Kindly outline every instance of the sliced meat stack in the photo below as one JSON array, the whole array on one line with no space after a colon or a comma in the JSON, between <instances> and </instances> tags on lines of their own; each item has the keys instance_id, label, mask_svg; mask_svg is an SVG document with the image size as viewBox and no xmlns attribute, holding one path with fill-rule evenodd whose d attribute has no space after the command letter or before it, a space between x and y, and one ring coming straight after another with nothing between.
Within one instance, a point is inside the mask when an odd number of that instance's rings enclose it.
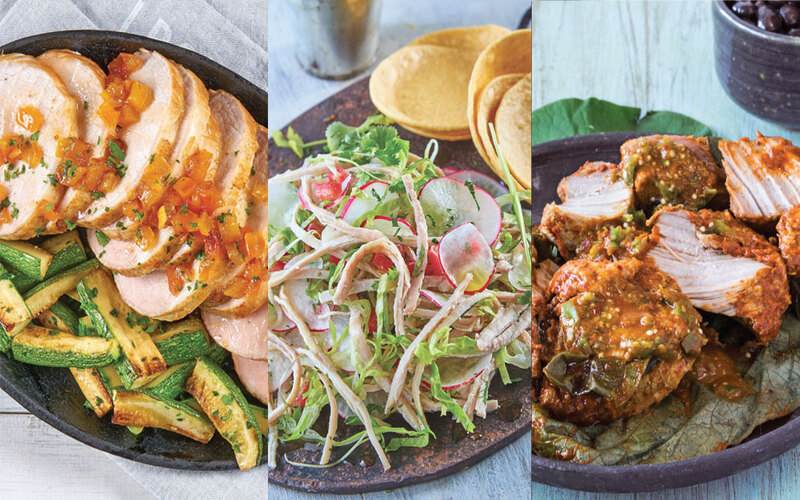
<instances>
[{"instance_id":1,"label":"sliced meat stack","mask_svg":"<svg viewBox=\"0 0 800 500\"><path fill-rule=\"evenodd\" d=\"M736 142L720 141L719 148L723 156L723 164L727 177L726 183L730 198L731 210L736 217L752 224L762 226L774 223L780 216L800 203L800 149L784 138L776 137L764 137L759 133L755 141L745 137Z\"/></svg>"},{"instance_id":2,"label":"sliced meat stack","mask_svg":"<svg viewBox=\"0 0 800 500\"><path fill-rule=\"evenodd\" d=\"M167 321L180 319L201 306L217 320L239 318L254 328L240 335L266 335L266 328L256 319L265 302L267 219L267 136L236 97L222 91L208 91L196 74L159 54L142 49L133 54L121 54L109 64L108 76L95 62L69 50L52 50L35 58L20 54L0 55L0 156L3 172L0 182L0 239L28 239L38 235L62 232L76 224L88 228L87 241L101 262L113 271L122 298L140 314ZM239 365L251 367L246 361L266 359L265 348L263 357L242 349Z\"/></svg>"},{"instance_id":3,"label":"sliced meat stack","mask_svg":"<svg viewBox=\"0 0 800 500\"><path fill-rule=\"evenodd\" d=\"M573 174L563 179L558 185L558 194L563 204L550 203L544 208L540 230L557 246L562 256L569 259L587 237L593 238L595 231L603 226L621 223L625 217L633 208L634 193L632 188L624 181L622 172L617 165L603 162L588 162Z\"/></svg>"},{"instance_id":4,"label":"sliced meat stack","mask_svg":"<svg viewBox=\"0 0 800 500\"><path fill-rule=\"evenodd\" d=\"M659 269L674 279L696 308L736 318L752 329L758 341L767 342L776 336L780 327L782 315L791 303L786 268L777 249L762 236L734 218L727 212L717 212L706 209L695 212L677 208L664 208L657 212L649 222L654 228L655 246L647 253L647 259L652 260Z\"/></svg>"}]
</instances>

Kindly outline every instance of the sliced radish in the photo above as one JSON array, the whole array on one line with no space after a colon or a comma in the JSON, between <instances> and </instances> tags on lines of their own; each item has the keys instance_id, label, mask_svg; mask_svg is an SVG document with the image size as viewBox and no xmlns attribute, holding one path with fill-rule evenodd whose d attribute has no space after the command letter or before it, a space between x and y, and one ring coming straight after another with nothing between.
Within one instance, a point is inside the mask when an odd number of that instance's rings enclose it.
<instances>
[{"instance_id":1,"label":"sliced radish","mask_svg":"<svg viewBox=\"0 0 800 500\"><path fill-rule=\"evenodd\" d=\"M509 189L500 181L486 174L473 170L460 170L452 173L448 173L447 176L458 180L464 182L468 181L488 192L491 196L496 197L509 193Z\"/></svg>"},{"instance_id":2,"label":"sliced radish","mask_svg":"<svg viewBox=\"0 0 800 500\"><path fill-rule=\"evenodd\" d=\"M308 326L311 331L320 332L328 329L328 317L330 310L329 306L325 304L314 303L306 293L310 285L310 280L304 279L293 279L284 283L283 289L287 297L303 320Z\"/></svg>"},{"instance_id":3,"label":"sliced radish","mask_svg":"<svg viewBox=\"0 0 800 500\"><path fill-rule=\"evenodd\" d=\"M429 290L421 290L419 294L427 298L437 306L442 307L446 303L450 296L433 291Z\"/></svg>"},{"instance_id":4,"label":"sliced radish","mask_svg":"<svg viewBox=\"0 0 800 500\"><path fill-rule=\"evenodd\" d=\"M493 274L495 267L491 249L478 229L471 222L459 226L445 234L438 245L439 259L448 280L454 287L464 279L468 273L472 273L472 279L464 292L470 294L484 290L488 285Z\"/></svg>"},{"instance_id":5,"label":"sliced radish","mask_svg":"<svg viewBox=\"0 0 800 500\"><path fill-rule=\"evenodd\" d=\"M341 340L336 351L332 352L334 341L333 332L330 328L326 328L326 330L318 333L316 337L320 340L323 347L328 352L331 359L340 369L352 374L355 370L355 366L352 357L353 352L351 339L349 333ZM339 314L330 316L330 322L335 329L337 341L343 335L348 326L349 322L348 317L344 315Z\"/></svg>"},{"instance_id":6,"label":"sliced radish","mask_svg":"<svg viewBox=\"0 0 800 500\"><path fill-rule=\"evenodd\" d=\"M273 393L276 391L291 377L293 362L278 351L270 351L267 358L269 369L268 368L269 384L270 389Z\"/></svg>"},{"instance_id":7,"label":"sliced radish","mask_svg":"<svg viewBox=\"0 0 800 500\"><path fill-rule=\"evenodd\" d=\"M478 377L489 367L492 359L492 353L484 355L466 358L460 357L443 357L436 360L436 363L439 370L441 385L444 390L456 389L468 385ZM429 368L426 368L425 376L429 376ZM429 390L429 385L425 384Z\"/></svg>"},{"instance_id":8,"label":"sliced radish","mask_svg":"<svg viewBox=\"0 0 800 500\"><path fill-rule=\"evenodd\" d=\"M452 176L450 175L459 171L458 170L453 168L447 167L440 168L444 174L448 176Z\"/></svg>"},{"instance_id":9,"label":"sliced radish","mask_svg":"<svg viewBox=\"0 0 800 500\"><path fill-rule=\"evenodd\" d=\"M448 177L433 178L423 186L419 195L419 201L429 222L428 231L430 236L441 236L456 227L468 222L474 223L491 247L498 238L502 223L502 214L500 208L493 197L481 188L473 185L474 197L470 190L462 181Z\"/></svg>"},{"instance_id":10,"label":"sliced radish","mask_svg":"<svg viewBox=\"0 0 800 500\"><path fill-rule=\"evenodd\" d=\"M351 197L347 202L341 214L344 221L351 225L362 216L377 207L379 203L387 201L397 197L392 193L386 195L389 185L388 183L381 181L371 181L360 188L361 193L357 196Z\"/></svg>"},{"instance_id":11,"label":"sliced radish","mask_svg":"<svg viewBox=\"0 0 800 500\"><path fill-rule=\"evenodd\" d=\"M298 190L294 185L284 182L270 182L268 185L268 213L273 214L269 220L269 224L277 229L281 229L288 228L294 211L299 201Z\"/></svg>"},{"instance_id":12,"label":"sliced radish","mask_svg":"<svg viewBox=\"0 0 800 500\"><path fill-rule=\"evenodd\" d=\"M362 227L366 227L377 230L385 234L389 237L402 243L413 241L416 235L409 222L401 218L395 218L394 221L391 217L383 216L375 216L369 223L365 220L362 224Z\"/></svg>"}]
</instances>

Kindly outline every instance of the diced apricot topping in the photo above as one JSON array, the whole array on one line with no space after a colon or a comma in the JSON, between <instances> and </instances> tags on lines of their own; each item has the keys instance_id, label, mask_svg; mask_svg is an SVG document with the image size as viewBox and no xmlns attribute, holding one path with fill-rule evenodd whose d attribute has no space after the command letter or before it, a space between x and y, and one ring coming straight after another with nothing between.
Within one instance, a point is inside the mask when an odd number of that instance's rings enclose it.
<instances>
[{"instance_id":1,"label":"diced apricot topping","mask_svg":"<svg viewBox=\"0 0 800 500\"><path fill-rule=\"evenodd\" d=\"M153 229L148 226L143 226L137 230L135 241L139 248L145 251L153 246L157 240L157 237Z\"/></svg>"},{"instance_id":2,"label":"diced apricot topping","mask_svg":"<svg viewBox=\"0 0 800 500\"><path fill-rule=\"evenodd\" d=\"M120 127L126 128L138 122L140 118L139 112L131 106L126 104L121 107L119 111L119 115L117 125Z\"/></svg>"},{"instance_id":3,"label":"diced apricot topping","mask_svg":"<svg viewBox=\"0 0 800 500\"><path fill-rule=\"evenodd\" d=\"M258 183L253 187L252 192L253 198L257 201L263 203L267 203L268 199L268 187L264 184Z\"/></svg>"},{"instance_id":4,"label":"diced apricot topping","mask_svg":"<svg viewBox=\"0 0 800 500\"><path fill-rule=\"evenodd\" d=\"M126 103L138 112L140 113L146 109L153 101L153 94L152 90L138 81L126 80L131 82L130 89Z\"/></svg>"},{"instance_id":5,"label":"diced apricot topping","mask_svg":"<svg viewBox=\"0 0 800 500\"><path fill-rule=\"evenodd\" d=\"M17 110L16 117L16 122L30 132L39 131L44 121L42 114L35 108L31 106L22 106Z\"/></svg>"},{"instance_id":6,"label":"diced apricot topping","mask_svg":"<svg viewBox=\"0 0 800 500\"><path fill-rule=\"evenodd\" d=\"M141 58L134 54L126 53L120 53L117 57L108 64L108 68L109 74L121 79L128 79L132 73L141 68L144 62Z\"/></svg>"},{"instance_id":7,"label":"diced apricot topping","mask_svg":"<svg viewBox=\"0 0 800 500\"><path fill-rule=\"evenodd\" d=\"M194 191L197 185L195 181L188 177L182 177L173 185L173 189L183 198L185 199L189 198Z\"/></svg>"},{"instance_id":8,"label":"diced apricot topping","mask_svg":"<svg viewBox=\"0 0 800 500\"><path fill-rule=\"evenodd\" d=\"M255 259L263 256L266 252L266 244L263 233L259 232L250 232L245 235L245 241L247 253L247 257L250 259Z\"/></svg>"}]
</instances>

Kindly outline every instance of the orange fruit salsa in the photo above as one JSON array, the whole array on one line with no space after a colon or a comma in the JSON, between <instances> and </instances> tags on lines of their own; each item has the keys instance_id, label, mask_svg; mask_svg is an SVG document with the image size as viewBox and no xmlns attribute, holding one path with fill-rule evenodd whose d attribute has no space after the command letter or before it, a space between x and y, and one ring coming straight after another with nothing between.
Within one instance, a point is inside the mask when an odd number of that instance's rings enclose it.
<instances>
[{"instance_id":1,"label":"orange fruit salsa","mask_svg":"<svg viewBox=\"0 0 800 500\"><path fill-rule=\"evenodd\" d=\"M3 168L2 175L3 181L8 182L24 173L29 169L37 168L43 161L43 151L38 142L39 132L44 122L43 115L33 106L22 106L15 112L15 120L18 125L31 134L27 135L21 134L7 134L0 138L0 164ZM15 216L17 208L11 205L8 196L8 189L0 184L0 224L10 222Z\"/></svg>"},{"instance_id":2,"label":"orange fruit salsa","mask_svg":"<svg viewBox=\"0 0 800 500\"><path fill-rule=\"evenodd\" d=\"M144 64L141 58L134 54L122 53L108 64L109 73L106 79L106 87L101 93L102 102L97 111L98 115L109 128L114 136L116 135L117 129L127 127L138 122L141 114L152 102L153 98L152 90L140 82L130 79L130 76Z\"/></svg>"}]
</instances>

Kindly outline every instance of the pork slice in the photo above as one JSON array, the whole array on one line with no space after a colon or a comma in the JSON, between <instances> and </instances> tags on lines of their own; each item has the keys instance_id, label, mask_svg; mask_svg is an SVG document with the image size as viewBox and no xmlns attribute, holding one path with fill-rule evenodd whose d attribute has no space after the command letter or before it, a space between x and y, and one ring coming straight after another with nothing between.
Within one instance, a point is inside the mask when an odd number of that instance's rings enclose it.
<instances>
[{"instance_id":1,"label":"pork slice","mask_svg":"<svg viewBox=\"0 0 800 500\"><path fill-rule=\"evenodd\" d=\"M168 174L168 178L163 181L165 185L169 184L170 180L179 178L185 171L190 157L198 151L205 151L211 154L211 163L214 172L219 161L221 145L221 136L218 126L209 106L209 94L203 82L193 73L182 66L177 65L182 78L184 97L184 111L172 153L167 161L171 168ZM120 220L105 227L103 231L108 237L123 239L133 239L137 231L142 224L142 220L123 216ZM166 188L160 197L153 197L149 200L153 204L143 207L145 211L157 208L166 194Z\"/></svg>"},{"instance_id":2,"label":"pork slice","mask_svg":"<svg viewBox=\"0 0 800 500\"><path fill-rule=\"evenodd\" d=\"M646 254L661 271L675 279L681 290L698 309L737 318L750 327L759 340L769 340L777 334L781 316L789 304L788 284L786 270L777 250L762 237L728 215L707 210L692 212L681 209L662 209L655 214L650 222L657 230L656 245Z\"/></svg>"},{"instance_id":3,"label":"pork slice","mask_svg":"<svg viewBox=\"0 0 800 500\"><path fill-rule=\"evenodd\" d=\"M269 367L266 361L251 360L234 354L232 357L237 375L247 391L264 404L266 404L269 397L267 388L268 386L267 382L269 375Z\"/></svg>"},{"instance_id":4,"label":"pork slice","mask_svg":"<svg viewBox=\"0 0 800 500\"><path fill-rule=\"evenodd\" d=\"M180 177L184 172L189 158L197 151L205 151L211 154L211 160L207 174L208 179L214 178L218 168L221 144L221 133L208 104L208 92L198 77L188 70L179 65L184 83L186 109L170 163L173 168L169 175L171 179ZM106 267L127 276L140 276L167 265L183 246L188 238L176 234L169 225L157 230L157 241L147 249L142 249L133 241L129 239L132 235L125 232L120 235L114 224L103 229L103 233L109 240L104 246L93 231L89 231L87 238L92 249ZM124 217L121 226L138 228L138 223ZM115 234L121 237L114 238Z\"/></svg>"},{"instance_id":5,"label":"pork slice","mask_svg":"<svg viewBox=\"0 0 800 500\"><path fill-rule=\"evenodd\" d=\"M0 137L8 135L22 135L27 139L37 131L28 131L17 122L17 111L24 106L36 109L44 119L36 141L42 149L43 156L40 165L27 165L20 161L2 166L3 174L0 178L0 184L7 190L9 204L13 219L0 225L0 237L4 239L29 239L46 230L48 223L45 213L47 207L57 207L64 193L63 186L50 182L50 176L55 174L58 166L57 146L60 139L78 136L78 104L56 73L30 56L19 54L0 55L0 95L4 97L0 103Z\"/></svg>"},{"instance_id":6,"label":"pork slice","mask_svg":"<svg viewBox=\"0 0 800 500\"><path fill-rule=\"evenodd\" d=\"M97 112L102 100L100 93L104 90L106 73L92 60L72 51L63 49L54 49L39 55L37 60L55 72L65 85L69 94L78 101L78 138L92 146L91 157L102 158L106 155L110 131ZM67 187L57 210L62 219L53 222L48 226L49 232L63 232L66 228L65 220L76 221L80 212L92 202L91 191L80 188Z\"/></svg>"},{"instance_id":7,"label":"pork slice","mask_svg":"<svg viewBox=\"0 0 800 500\"><path fill-rule=\"evenodd\" d=\"M800 203L800 149L784 138L776 137L765 137L759 134L756 139L743 138L738 141L719 141L719 148L723 156L723 165L727 176L726 185L730 195L731 211L736 217L756 225L765 225L773 223L784 213Z\"/></svg>"},{"instance_id":8,"label":"pork slice","mask_svg":"<svg viewBox=\"0 0 800 500\"><path fill-rule=\"evenodd\" d=\"M233 280L228 280L216 289L202 307L211 312L229 316L241 317L246 316L260 307L266 302L268 288L262 279L257 291L240 298L231 298L224 295L223 290ZM254 159L252 173L248 187L250 191L257 185L266 186L268 181L267 175L267 155L268 133L265 127L259 126L257 137L258 143L258 149ZM249 196L249 212L246 223L250 229L262 233L264 241L268 241L267 230L268 221L267 212L267 204ZM233 276L240 278L246 275L247 266L239 266ZM267 264L267 256L266 251L262 258L265 268Z\"/></svg>"},{"instance_id":9,"label":"pork slice","mask_svg":"<svg viewBox=\"0 0 800 500\"><path fill-rule=\"evenodd\" d=\"M603 162L589 162L573 174L565 178L559 183L558 192L562 204L551 203L546 206L543 212L541 227L542 232L556 245L563 256L570 257L581 242L600 227L607 224L619 223L633 207L633 189L625 183L617 165Z\"/></svg>"},{"instance_id":10,"label":"pork slice","mask_svg":"<svg viewBox=\"0 0 800 500\"><path fill-rule=\"evenodd\" d=\"M115 188L89 205L79 216L79 224L99 230L122 219L125 204L137 197L137 188L159 165L151 159L157 156L166 160L170 158L176 141L184 110L184 94L182 77L177 65L173 63L158 53L141 49L135 53L144 61L142 66L130 75L130 79L137 81L148 87L153 92L153 101L140 115L139 121L121 130L119 138L124 142L127 148L124 164L127 168Z\"/></svg>"},{"instance_id":11,"label":"pork slice","mask_svg":"<svg viewBox=\"0 0 800 500\"><path fill-rule=\"evenodd\" d=\"M175 320L187 315L205 301L209 296L230 274L230 263L196 258L203 249L202 240L192 239L190 245L186 242L172 258L169 265L183 263L192 270L186 277L187 283L177 295L173 295L169 289L167 271L158 269L145 275L129 277L118 274L114 277L122 297L133 309L142 314L159 319ZM221 132L221 153L214 181L223 200L215 214L236 213L241 207L241 213L246 217L247 201L245 193L257 146L255 122L236 98L222 91L211 91L210 102L211 111ZM189 259L194 261L189 266ZM237 220L245 221L244 217Z\"/></svg>"},{"instance_id":12,"label":"pork slice","mask_svg":"<svg viewBox=\"0 0 800 500\"><path fill-rule=\"evenodd\" d=\"M210 334L215 341L227 350L237 355L252 359L267 359L267 305L265 304L257 310L245 317L235 318L224 316L207 311L202 311L202 318Z\"/></svg>"}]
</instances>

